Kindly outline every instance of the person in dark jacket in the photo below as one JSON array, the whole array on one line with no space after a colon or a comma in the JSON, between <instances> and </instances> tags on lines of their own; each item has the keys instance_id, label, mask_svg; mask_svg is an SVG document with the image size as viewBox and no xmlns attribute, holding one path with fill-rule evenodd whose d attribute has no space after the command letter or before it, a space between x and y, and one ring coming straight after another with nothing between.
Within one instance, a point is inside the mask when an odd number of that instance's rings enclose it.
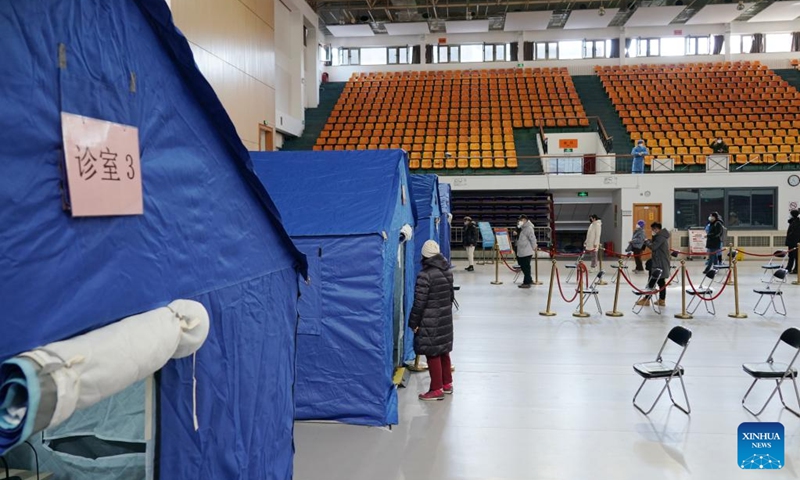
<instances>
[{"instance_id":1,"label":"person in dark jacket","mask_svg":"<svg viewBox=\"0 0 800 480\"><path fill-rule=\"evenodd\" d=\"M408 325L415 334L414 347L417 354L426 356L430 375L430 387L428 392L419 395L419 399L425 401L443 400L445 394L452 394L453 390L450 355L453 344L453 321L452 306L454 298L453 277L446 260L440 253L439 246L434 240L427 240L422 248L423 268L417 277L413 304Z\"/></svg>"},{"instance_id":2,"label":"person in dark jacket","mask_svg":"<svg viewBox=\"0 0 800 480\"><path fill-rule=\"evenodd\" d=\"M793 274L797 274L797 247L800 242L800 217L800 210L795 209L790 211L791 218L788 220L789 226L787 230L785 245L789 248L787 270Z\"/></svg>"},{"instance_id":3,"label":"person in dark jacket","mask_svg":"<svg viewBox=\"0 0 800 480\"><path fill-rule=\"evenodd\" d=\"M650 264L650 268L651 272L647 287L649 289L653 289L657 284L660 290L657 305L662 306L666 306L666 281L669 277L671 267L670 258L670 235L668 231L664 229L661 224L657 222L651 223L652 239L646 242L652 253ZM652 273L656 269L661 269L662 273L657 282ZM639 305L648 305L648 298L642 298L636 303Z\"/></svg>"},{"instance_id":4,"label":"person in dark jacket","mask_svg":"<svg viewBox=\"0 0 800 480\"><path fill-rule=\"evenodd\" d=\"M706 246L708 257L704 273L706 273L715 265L719 263L720 258L718 254L722 244L723 226L718 212L712 212L708 218L707 233Z\"/></svg>"},{"instance_id":5,"label":"person in dark jacket","mask_svg":"<svg viewBox=\"0 0 800 480\"><path fill-rule=\"evenodd\" d=\"M717 138L711 141L710 146L714 154L728 154L729 150L728 145L724 142L722 138Z\"/></svg>"},{"instance_id":6,"label":"person in dark jacket","mask_svg":"<svg viewBox=\"0 0 800 480\"><path fill-rule=\"evenodd\" d=\"M474 254L478 239L478 229L469 216L465 216L464 219L464 230L463 243L467 252L468 266L465 270L468 271L474 271Z\"/></svg>"},{"instance_id":7,"label":"person in dark jacket","mask_svg":"<svg viewBox=\"0 0 800 480\"><path fill-rule=\"evenodd\" d=\"M635 265L634 273L641 273L645 271L643 266L641 257L645 244L646 239L644 231L645 222L642 219L637 222L636 228L629 243L628 250L634 255Z\"/></svg>"}]
</instances>

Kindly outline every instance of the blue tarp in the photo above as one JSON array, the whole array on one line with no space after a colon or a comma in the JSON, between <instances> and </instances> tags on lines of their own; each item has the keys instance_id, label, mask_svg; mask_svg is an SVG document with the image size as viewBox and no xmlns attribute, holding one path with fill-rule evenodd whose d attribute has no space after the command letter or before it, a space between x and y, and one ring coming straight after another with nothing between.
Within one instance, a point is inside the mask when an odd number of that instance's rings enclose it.
<instances>
[{"instance_id":1,"label":"blue tarp","mask_svg":"<svg viewBox=\"0 0 800 480\"><path fill-rule=\"evenodd\" d=\"M0 71L0 225L0 306L3 312L0 360L31 348L76 335L181 298L201 300L211 314L211 333L197 356L197 400L200 431L192 429L192 359L171 362L161 373L160 473L162 479L287 479L292 473L292 392L298 272L305 273L306 258L294 248L265 189L254 175L249 157L220 101L195 65L189 44L173 24L164 0L9 0L0 3L0 44L4 45ZM138 127L144 195L144 216L74 219L62 209L61 172L63 160L60 114L65 111Z\"/></svg>"},{"instance_id":2,"label":"blue tarp","mask_svg":"<svg viewBox=\"0 0 800 480\"><path fill-rule=\"evenodd\" d=\"M395 275L397 269L400 228L405 224L413 225L412 197L409 192L406 154L399 150L380 151L251 153L257 173L269 191L284 219L287 230L300 249L307 254L310 266L310 284L301 288L299 331L297 349L296 418L303 420L328 420L365 425L397 424L397 392L393 384L395 335L405 329L413 298L414 276L409 273L401 285L404 295L402 325L394 323L396 294ZM414 254L405 256L404 271L412 273ZM414 239L405 248L413 249Z\"/></svg>"},{"instance_id":3,"label":"blue tarp","mask_svg":"<svg viewBox=\"0 0 800 480\"><path fill-rule=\"evenodd\" d=\"M441 252L449 262L451 259L451 212L451 184L439 183L439 199L441 214L441 219L439 229L439 241Z\"/></svg>"}]
</instances>

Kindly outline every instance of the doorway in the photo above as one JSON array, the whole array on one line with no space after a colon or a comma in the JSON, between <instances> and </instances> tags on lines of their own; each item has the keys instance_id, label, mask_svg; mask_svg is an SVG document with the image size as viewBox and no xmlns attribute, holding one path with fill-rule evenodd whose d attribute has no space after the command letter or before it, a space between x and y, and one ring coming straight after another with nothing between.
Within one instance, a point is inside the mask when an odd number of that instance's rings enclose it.
<instances>
[{"instance_id":1,"label":"doorway","mask_svg":"<svg viewBox=\"0 0 800 480\"><path fill-rule=\"evenodd\" d=\"M662 223L662 204L633 204L633 223L632 227L634 231L639 220L644 220L646 229L651 223L655 222Z\"/></svg>"},{"instance_id":2,"label":"doorway","mask_svg":"<svg viewBox=\"0 0 800 480\"><path fill-rule=\"evenodd\" d=\"M259 151L274 151L274 131L272 128L262 124L259 124L258 143L258 147Z\"/></svg>"}]
</instances>

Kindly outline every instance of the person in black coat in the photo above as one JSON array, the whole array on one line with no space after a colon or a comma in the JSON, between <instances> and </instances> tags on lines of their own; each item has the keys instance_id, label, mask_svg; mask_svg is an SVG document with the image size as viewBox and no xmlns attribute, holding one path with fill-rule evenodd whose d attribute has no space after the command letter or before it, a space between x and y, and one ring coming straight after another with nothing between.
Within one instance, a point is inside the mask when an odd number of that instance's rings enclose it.
<instances>
[{"instance_id":1,"label":"person in black coat","mask_svg":"<svg viewBox=\"0 0 800 480\"><path fill-rule=\"evenodd\" d=\"M428 392L419 395L419 399L425 401L444 400L444 395L453 393L450 353L453 346L453 318L452 307L454 298L453 277L446 260L440 253L439 246L434 240L427 240L422 248L423 268L416 281L414 301L409 320L409 326L414 333L414 348L417 355L426 355L430 376L430 387Z\"/></svg>"},{"instance_id":2,"label":"person in black coat","mask_svg":"<svg viewBox=\"0 0 800 480\"><path fill-rule=\"evenodd\" d=\"M463 243L467 252L468 262L468 267L465 268L466 271L474 271L474 253L478 240L478 228L469 216L465 216L464 219L464 228Z\"/></svg>"},{"instance_id":3,"label":"person in black coat","mask_svg":"<svg viewBox=\"0 0 800 480\"><path fill-rule=\"evenodd\" d=\"M789 248L787 270L793 274L797 274L797 247L800 242L800 217L800 211L795 209L790 211L791 218L788 220L789 226L787 230L785 245Z\"/></svg>"},{"instance_id":4,"label":"person in black coat","mask_svg":"<svg viewBox=\"0 0 800 480\"><path fill-rule=\"evenodd\" d=\"M719 263L718 251L722 248L722 244L723 226L721 221L717 212L712 212L708 218L706 246L708 254L708 258L704 272L705 274L715 265Z\"/></svg>"}]
</instances>

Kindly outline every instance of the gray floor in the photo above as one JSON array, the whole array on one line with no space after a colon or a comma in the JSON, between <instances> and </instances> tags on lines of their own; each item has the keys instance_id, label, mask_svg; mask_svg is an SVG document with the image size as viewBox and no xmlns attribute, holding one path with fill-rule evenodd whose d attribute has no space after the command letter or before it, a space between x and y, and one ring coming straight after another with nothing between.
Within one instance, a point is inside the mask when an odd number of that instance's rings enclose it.
<instances>
[{"instance_id":1,"label":"gray floor","mask_svg":"<svg viewBox=\"0 0 800 480\"><path fill-rule=\"evenodd\" d=\"M680 287L669 288L666 311L660 316L649 310L638 316L630 312L634 299L630 288L622 288L620 299L621 318L601 317L590 303L591 318L579 319L572 316L574 305L567 305L556 293L553 302L556 317L542 317L548 285L520 291L512 282L513 274L501 270L503 285L493 286L494 266L478 266L473 274L464 272L462 263L455 269L461 309L456 315L455 394L444 402L420 403L415 396L427 388L428 374L415 374L408 389L400 389L400 424L391 430L328 424L296 424L295 478L299 480L380 480L677 479L800 478L800 419L780 408L777 397L758 421L742 409L740 401L750 382L740 367L744 361L763 361L782 330L800 322L792 312L800 311L799 286L784 285L790 316L768 315L760 318L751 311L756 299L752 289L760 284L760 262L744 262L740 272L742 310L750 316L746 319L731 319L727 314L733 311L733 290L730 286L717 301L717 317L706 314L701 306L694 319L682 321L673 317L680 311ZM640 381L631 368L632 363L651 360L670 328L681 323L695 333L684 362L692 414L688 417L663 399L648 418L636 411L630 401ZM785 427L786 465L783 470L757 474L737 467L737 426L748 421L782 422ZM600 287L603 311L612 309L613 285ZM642 402L652 401L661 385L653 381L643 393ZM700 281L701 264L697 261L688 263L692 281ZM769 389L766 383L752 395L754 404L764 400ZM541 263L541 280L548 280L549 264Z\"/></svg>"}]
</instances>

